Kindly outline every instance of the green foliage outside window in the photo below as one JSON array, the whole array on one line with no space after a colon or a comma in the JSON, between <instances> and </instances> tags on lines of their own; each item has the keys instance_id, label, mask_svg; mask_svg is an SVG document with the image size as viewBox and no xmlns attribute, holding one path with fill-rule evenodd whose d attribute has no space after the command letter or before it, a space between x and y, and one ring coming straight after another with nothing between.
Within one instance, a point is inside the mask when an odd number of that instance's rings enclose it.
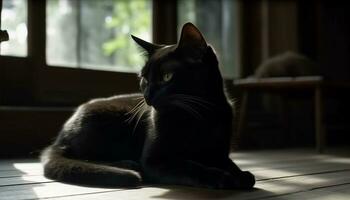
<instances>
[{"instance_id":1,"label":"green foliage outside window","mask_svg":"<svg viewBox=\"0 0 350 200\"><path fill-rule=\"evenodd\" d=\"M151 0L51 0L47 0L47 61L49 65L58 66L86 68L117 71L138 71L141 67L143 63L143 59L139 54L141 53L130 37L130 33L150 41L151 31Z\"/></svg>"},{"instance_id":2,"label":"green foliage outside window","mask_svg":"<svg viewBox=\"0 0 350 200\"><path fill-rule=\"evenodd\" d=\"M138 67L143 61L141 56L139 56L140 53L136 46L130 38L130 34L131 34L148 39L150 39L151 15L151 10L149 1L145 0L134 0L130 1L122 0L114 0L113 13L111 17L107 19L105 25L107 29L113 30L114 36L113 38L105 42L102 47L105 56L115 56L119 64L132 67L131 68Z\"/></svg>"}]
</instances>

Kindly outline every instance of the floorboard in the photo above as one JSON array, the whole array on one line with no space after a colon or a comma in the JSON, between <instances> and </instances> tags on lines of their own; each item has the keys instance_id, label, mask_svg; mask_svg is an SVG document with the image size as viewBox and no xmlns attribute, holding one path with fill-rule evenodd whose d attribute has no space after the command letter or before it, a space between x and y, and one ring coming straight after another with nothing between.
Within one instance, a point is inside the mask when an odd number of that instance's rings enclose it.
<instances>
[{"instance_id":1,"label":"floorboard","mask_svg":"<svg viewBox=\"0 0 350 200\"><path fill-rule=\"evenodd\" d=\"M65 200L110 199L143 199L244 199L269 199L273 200L282 199L350 199L350 158L349 149L344 149L331 151L326 154L318 154L312 149L294 149L259 151L235 152L230 156L242 169L251 171L257 176L257 183L254 189L248 191L230 190L211 190L177 186L152 186L129 190L121 189L92 188L60 183L47 179L42 176L42 168L38 160L0 160L0 200L49 199Z\"/></svg>"}]
</instances>

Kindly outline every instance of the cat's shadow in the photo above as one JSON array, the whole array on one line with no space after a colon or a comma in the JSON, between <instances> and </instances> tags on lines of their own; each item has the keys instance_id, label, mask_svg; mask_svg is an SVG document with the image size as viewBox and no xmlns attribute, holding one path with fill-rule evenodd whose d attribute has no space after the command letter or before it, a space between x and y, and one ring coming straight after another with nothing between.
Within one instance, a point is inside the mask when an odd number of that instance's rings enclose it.
<instances>
[{"instance_id":1,"label":"cat's shadow","mask_svg":"<svg viewBox=\"0 0 350 200\"><path fill-rule=\"evenodd\" d=\"M168 190L160 195L152 196L152 198L157 199L171 199L175 200L194 199L208 200L215 199L215 200L222 199L254 199L258 197L267 197L274 196L272 192L264 190L265 189L255 188L248 190L221 190L207 189L190 187L180 186L158 186L160 188Z\"/></svg>"}]
</instances>

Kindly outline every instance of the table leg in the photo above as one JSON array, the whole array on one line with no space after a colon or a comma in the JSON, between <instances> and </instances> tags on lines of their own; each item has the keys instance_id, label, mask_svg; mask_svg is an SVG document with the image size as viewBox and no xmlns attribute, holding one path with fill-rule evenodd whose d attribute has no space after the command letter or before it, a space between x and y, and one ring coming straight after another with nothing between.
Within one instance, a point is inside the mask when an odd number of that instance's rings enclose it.
<instances>
[{"instance_id":1,"label":"table leg","mask_svg":"<svg viewBox=\"0 0 350 200\"><path fill-rule=\"evenodd\" d=\"M237 131L234 138L235 138L237 145L238 146L239 146L240 140L242 135L244 131L244 127L246 122L245 123L246 117L247 104L248 96L248 92L246 91L244 91L240 99L239 105L238 118L237 127Z\"/></svg>"},{"instance_id":2,"label":"table leg","mask_svg":"<svg viewBox=\"0 0 350 200\"><path fill-rule=\"evenodd\" d=\"M316 141L316 146L317 150L319 153L323 153L324 152L325 144L325 131L323 125L323 110L322 94L321 87L316 87L315 90L314 98L315 102L315 123Z\"/></svg>"}]
</instances>

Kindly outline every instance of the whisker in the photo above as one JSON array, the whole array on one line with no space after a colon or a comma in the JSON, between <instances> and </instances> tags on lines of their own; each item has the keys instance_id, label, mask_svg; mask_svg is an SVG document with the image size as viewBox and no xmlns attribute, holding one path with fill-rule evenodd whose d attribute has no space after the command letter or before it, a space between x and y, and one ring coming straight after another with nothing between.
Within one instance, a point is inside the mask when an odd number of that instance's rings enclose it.
<instances>
[{"instance_id":1,"label":"whisker","mask_svg":"<svg viewBox=\"0 0 350 200\"><path fill-rule=\"evenodd\" d=\"M208 106L202 103L195 100L191 99L184 98L184 100L189 102L190 103L194 105L196 105L200 106L209 110L210 110L212 109Z\"/></svg>"},{"instance_id":2,"label":"whisker","mask_svg":"<svg viewBox=\"0 0 350 200\"><path fill-rule=\"evenodd\" d=\"M144 102L144 100L140 100L128 113L127 111L127 114L131 114L132 113L136 110L139 108L137 107L140 107Z\"/></svg>"},{"instance_id":3,"label":"whisker","mask_svg":"<svg viewBox=\"0 0 350 200\"><path fill-rule=\"evenodd\" d=\"M142 110L138 117L132 132L133 135L135 131L137 127L137 126L139 123L139 122L143 115L147 110L144 103L143 102L142 107L140 110Z\"/></svg>"},{"instance_id":4,"label":"whisker","mask_svg":"<svg viewBox=\"0 0 350 200\"><path fill-rule=\"evenodd\" d=\"M217 106L213 103L208 101L196 96L183 94L177 94L175 95L183 98L191 99L211 106Z\"/></svg>"},{"instance_id":5,"label":"whisker","mask_svg":"<svg viewBox=\"0 0 350 200\"><path fill-rule=\"evenodd\" d=\"M203 118L200 114L199 112L198 112L189 105L183 102L178 101L174 101L173 104L178 106L179 107L183 109L194 116L195 118L199 119L203 119Z\"/></svg>"},{"instance_id":6,"label":"whisker","mask_svg":"<svg viewBox=\"0 0 350 200\"><path fill-rule=\"evenodd\" d=\"M181 94L177 94L172 97L177 97L190 103L191 104L197 105L209 110L211 110L216 107L216 105L208 101L202 99L198 97L189 95Z\"/></svg>"},{"instance_id":7,"label":"whisker","mask_svg":"<svg viewBox=\"0 0 350 200\"><path fill-rule=\"evenodd\" d=\"M134 99L139 100L145 98L142 96L138 97L133 97Z\"/></svg>"},{"instance_id":8,"label":"whisker","mask_svg":"<svg viewBox=\"0 0 350 200\"><path fill-rule=\"evenodd\" d=\"M144 107L145 102L146 101L142 100L141 101L137 103L133 109L126 113L126 115L132 115L126 120L128 123L132 123L130 122L139 114L142 109L143 105Z\"/></svg>"},{"instance_id":9,"label":"whisker","mask_svg":"<svg viewBox=\"0 0 350 200\"><path fill-rule=\"evenodd\" d=\"M203 119L203 116L197 111L195 110L197 109L195 109L189 105L184 102L184 106L187 106L188 110L189 109L198 116L198 119Z\"/></svg>"}]
</instances>

